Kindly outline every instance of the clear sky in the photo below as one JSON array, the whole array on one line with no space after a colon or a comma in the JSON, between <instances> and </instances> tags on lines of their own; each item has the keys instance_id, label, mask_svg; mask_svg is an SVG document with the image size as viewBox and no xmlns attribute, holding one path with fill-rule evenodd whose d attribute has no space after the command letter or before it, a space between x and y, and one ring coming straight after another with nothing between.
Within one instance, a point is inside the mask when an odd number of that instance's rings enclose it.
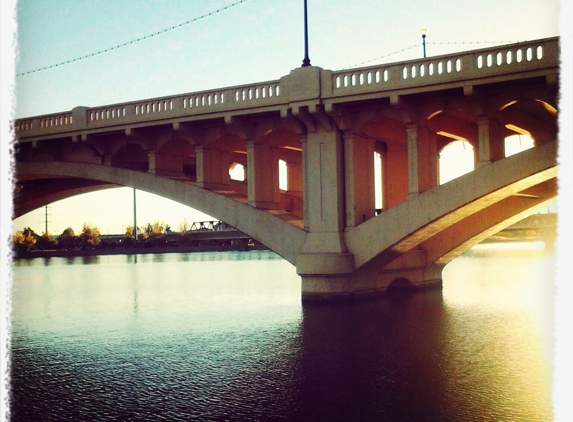
<instances>
[{"instance_id":1,"label":"clear sky","mask_svg":"<svg viewBox=\"0 0 573 422\"><path fill-rule=\"evenodd\" d=\"M303 0L174 0L168 1L146 0L98 1L72 0L19 0L15 8L17 27L17 52L14 106L13 113L16 118L66 111L78 106L96 106L268 80L278 79L300 65L304 56ZM495 44L530 40L558 35L559 4L558 0L428 0L422 1L386 0L343 1L339 0L308 0L309 54L312 65L334 70L418 58L422 56L421 27L427 28L427 56L491 46ZM54 235L70 226L78 232L84 222L94 225L103 233L117 233L132 222L133 194L130 188L120 188L105 192L92 193L51 204L48 209L48 229ZM138 225L162 220L175 229L186 219L196 221L211 218L189 208L161 198L138 192ZM39 233L44 232L44 209L38 209L14 221L13 231L29 226Z\"/></svg>"}]
</instances>

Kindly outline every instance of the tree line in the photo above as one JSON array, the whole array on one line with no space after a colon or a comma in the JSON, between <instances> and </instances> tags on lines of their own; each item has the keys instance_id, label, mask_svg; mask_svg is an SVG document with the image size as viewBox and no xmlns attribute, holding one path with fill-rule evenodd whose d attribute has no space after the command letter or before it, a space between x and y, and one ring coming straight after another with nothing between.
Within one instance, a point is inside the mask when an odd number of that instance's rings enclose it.
<instances>
[{"instance_id":1,"label":"tree line","mask_svg":"<svg viewBox=\"0 0 573 422\"><path fill-rule=\"evenodd\" d=\"M38 234L28 226L12 235L12 244L15 252L22 252L36 250L71 249L102 248L114 248L118 246L128 247L135 246L135 233L133 225L128 225L125 229L124 237L111 241L103 239L98 228L84 222L81 232L77 235L71 227L66 228L60 235L54 235L47 233ZM187 243L185 238L191 227L186 218L175 233L171 227L163 222L158 221L137 227L137 243L146 246L163 246L169 242L183 245Z\"/></svg>"}]
</instances>

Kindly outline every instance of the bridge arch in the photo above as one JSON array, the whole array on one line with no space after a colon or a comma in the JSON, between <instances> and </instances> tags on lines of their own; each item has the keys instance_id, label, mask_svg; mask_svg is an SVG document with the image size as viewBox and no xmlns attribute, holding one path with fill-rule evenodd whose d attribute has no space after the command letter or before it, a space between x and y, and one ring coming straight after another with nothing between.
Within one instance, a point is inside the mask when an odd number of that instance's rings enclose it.
<instances>
[{"instance_id":1,"label":"bridge arch","mask_svg":"<svg viewBox=\"0 0 573 422\"><path fill-rule=\"evenodd\" d=\"M129 143L120 147L111 158L111 165L115 167L145 172L149 171L149 161L147 152L140 143Z\"/></svg>"},{"instance_id":2,"label":"bridge arch","mask_svg":"<svg viewBox=\"0 0 573 422\"><path fill-rule=\"evenodd\" d=\"M552 104L544 100L537 98L529 99L515 99L506 102L500 105L499 110L496 114L496 118L506 129L508 134L520 134L529 136L533 138L535 143L551 141L557 138L558 129L557 114L557 108Z\"/></svg>"},{"instance_id":3,"label":"bridge arch","mask_svg":"<svg viewBox=\"0 0 573 422\"><path fill-rule=\"evenodd\" d=\"M289 213L266 212L234 199L232 194L228 196L201 188L192 184L129 169L81 163L51 162L53 163L23 163L18 170L18 179L35 180L46 178L88 179L101 188L117 186L128 186L167 198L196 209L223 221L267 246L293 265L305 238L305 232L293 222Z\"/></svg>"},{"instance_id":4,"label":"bridge arch","mask_svg":"<svg viewBox=\"0 0 573 422\"><path fill-rule=\"evenodd\" d=\"M153 162L150 166L150 172L158 175L183 178L184 177L194 181L196 180L196 156L195 145L190 143L189 139L174 134L166 139L158 142L154 151L148 151L149 160Z\"/></svg>"},{"instance_id":5,"label":"bridge arch","mask_svg":"<svg viewBox=\"0 0 573 422\"><path fill-rule=\"evenodd\" d=\"M62 161L69 161L89 163L96 164L101 164L101 158L99 153L94 146L83 143L78 142L74 143L70 142L65 144L61 150L62 156Z\"/></svg>"},{"instance_id":6,"label":"bridge arch","mask_svg":"<svg viewBox=\"0 0 573 422\"><path fill-rule=\"evenodd\" d=\"M548 142L516 155L499 160L408 200L357 227L347 230L345 234L346 243L353 252L356 269L364 266L367 273L383 268L402 255L417 250L424 255L424 265L439 262L445 264L443 256L453 259L453 250L458 255L483 239L486 232L492 234L491 230L501 230L510 224L515 215L525 218L524 214L557 195L556 182L557 168L555 162L557 142ZM398 226L398 221L404 222L404 216L408 216L407 223ZM434 198L445 198L437 203Z\"/></svg>"}]
</instances>

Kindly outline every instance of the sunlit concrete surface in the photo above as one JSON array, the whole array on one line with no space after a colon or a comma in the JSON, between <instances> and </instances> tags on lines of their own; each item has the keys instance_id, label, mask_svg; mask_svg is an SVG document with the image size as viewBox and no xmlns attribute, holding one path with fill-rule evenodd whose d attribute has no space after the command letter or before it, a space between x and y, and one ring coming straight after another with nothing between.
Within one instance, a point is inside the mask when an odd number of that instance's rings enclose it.
<instances>
[{"instance_id":1,"label":"sunlit concrete surface","mask_svg":"<svg viewBox=\"0 0 573 422\"><path fill-rule=\"evenodd\" d=\"M197 209L229 224L272 249L296 267L302 281L302 295L304 300L329 300L383 292L393 283L423 287L441 286L442 267L470 247L532 213L556 196L559 78L559 39L550 38L449 55L342 71L331 71L312 66L296 68L279 80L97 107L79 106L68 112L21 119L14 122L16 169L15 217L59 199L111 186L127 186L161 195ZM439 155L447 145L464 140L473 150L473 166L463 175L440 185ZM505 149L507 138L520 134L532 140L533 148L511 155ZM245 169L242 177L232 176L237 168Z\"/></svg>"}]
</instances>

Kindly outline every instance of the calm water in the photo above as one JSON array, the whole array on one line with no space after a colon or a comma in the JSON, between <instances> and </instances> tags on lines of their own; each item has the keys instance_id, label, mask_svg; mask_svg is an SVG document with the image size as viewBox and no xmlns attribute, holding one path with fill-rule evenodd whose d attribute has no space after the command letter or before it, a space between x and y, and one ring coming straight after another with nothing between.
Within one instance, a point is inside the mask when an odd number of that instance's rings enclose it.
<instances>
[{"instance_id":1,"label":"calm water","mask_svg":"<svg viewBox=\"0 0 573 422\"><path fill-rule=\"evenodd\" d=\"M11 421L486 421L552 421L551 386L552 280L553 258L538 251L501 252L493 256L491 250L478 250L454 260L444 271L444 290L419 293L403 301L384 298L356 303L304 306L300 304L300 282L293 267L270 252L140 255L136 265L133 256L113 256L19 260L13 269L11 384L12 388Z\"/></svg>"}]
</instances>

